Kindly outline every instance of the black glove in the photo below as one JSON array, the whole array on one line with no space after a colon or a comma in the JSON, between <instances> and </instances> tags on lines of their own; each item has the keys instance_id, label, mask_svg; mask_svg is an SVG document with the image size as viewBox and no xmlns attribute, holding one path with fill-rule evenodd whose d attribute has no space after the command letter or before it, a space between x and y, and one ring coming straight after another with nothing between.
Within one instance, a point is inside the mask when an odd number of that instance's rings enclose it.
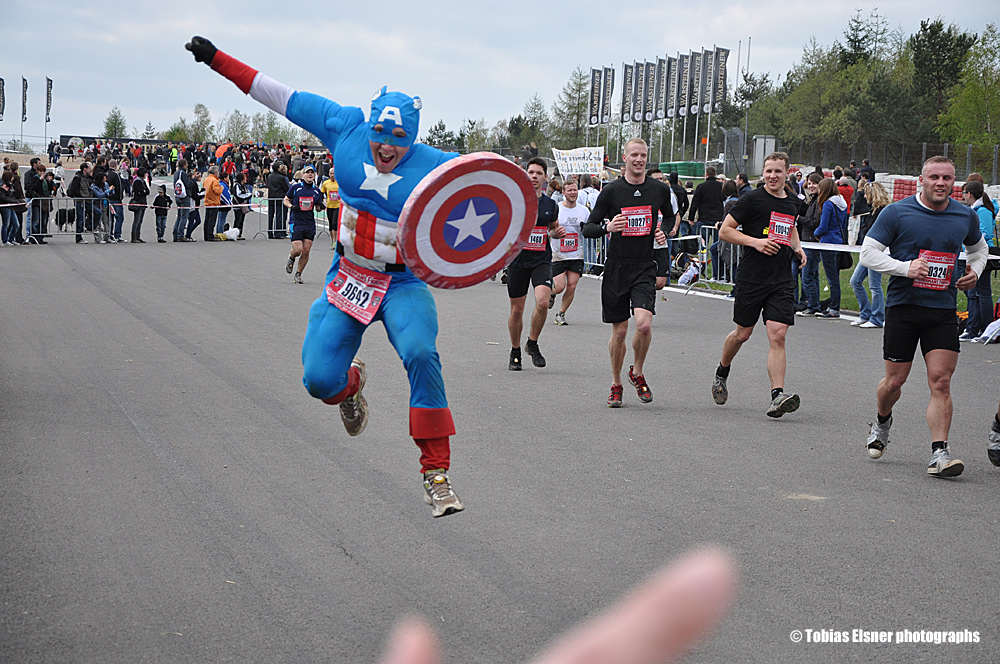
<instances>
[{"instance_id":1,"label":"black glove","mask_svg":"<svg viewBox=\"0 0 1000 664\"><path fill-rule=\"evenodd\" d=\"M208 40L199 36L194 36L184 47L193 53L197 62L202 62L210 66L218 49Z\"/></svg>"}]
</instances>

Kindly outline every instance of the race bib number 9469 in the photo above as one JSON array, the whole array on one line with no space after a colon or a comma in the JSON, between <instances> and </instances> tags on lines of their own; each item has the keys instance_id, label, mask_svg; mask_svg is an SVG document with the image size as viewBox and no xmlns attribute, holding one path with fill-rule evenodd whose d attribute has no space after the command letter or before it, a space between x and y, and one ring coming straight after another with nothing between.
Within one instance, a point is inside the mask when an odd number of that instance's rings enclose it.
<instances>
[{"instance_id":1,"label":"race bib number 9469","mask_svg":"<svg viewBox=\"0 0 1000 664\"><path fill-rule=\"evenodd\" d=\"M647 235L651 232L652 226L652 206L623 207L621 213L627 217L627 226L622 232L622 236L638 236Z\"/></svg>"}]
</instances>

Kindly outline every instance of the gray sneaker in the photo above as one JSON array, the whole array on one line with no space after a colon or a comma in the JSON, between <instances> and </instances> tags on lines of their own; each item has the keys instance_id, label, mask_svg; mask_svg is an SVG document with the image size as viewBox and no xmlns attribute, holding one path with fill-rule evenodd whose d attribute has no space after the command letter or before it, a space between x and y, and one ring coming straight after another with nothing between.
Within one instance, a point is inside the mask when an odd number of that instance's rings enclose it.
<instances>
[{"instance_id":1,"label":"gray sneaker","mask_svg":"<svg viewBox=\"0 0 1000 664\"><path fill-rule=\"evenodd\" d=\"M789 394L781 392L773 399L767 413L768 417L779 418L785 414L796 411L800 405L800 397L795 394Z\"/></svg>"},{"instance_id":2,"label":"gray sneaker","mask_svg":"<svg viewBox=\"0 0 1000 664\"><path fill-rule=\"evenodd\" d=\"M934 451L927 469L929 475L946 478L952 477L956 477L962 473L964 469L964 463L960 460L951 458L947 446Z\"/></svg>"},{"instance_id":3,"label":"gray sneaker","mask_svg":"<svg viewBox=\"0 0 1000 664\"><path fill-rule=\"evenodd\" d=\"M293 273L295 262L295 257L289 256L286 263L285 267L286 273L291 274Z\"/></svg>"},{"instance_id":4,"label":"gray sneaker","mask_svg":"<svg viewBox=\"0 0 1000 664\"><path fill-rule=\"evenodd\" d=\"M871 425L870 433L867 440L867 448L868 454L871 459L877 459L882 456L889 441L888 434L892 424L892 414L884 424L880 424L877 419Z\"/></svg>"},{"instance_id":5,"label":"gray sneaker","mask_svg":"<svg viewBox=\"0 0 1000 664\"><path fill-rule=\"evenodd\" d=\"M441 468L424 473L423 485L425 502L432 507L432 514L435 518L455 513L464 510L464 506L450 484L446 471Z\"/></svg>"},{"instance_id":6,"label":"gray sneaker","mask_svg":"<svg viewBox=\"0 0 1000 664\"><path fill-rule=\"evenodd\" d=\"M294 275L293 279L294 283L299 284L303 284L302 273L297 271Z\"/></svg>"},{"instance_id":7,"label":"gray sneaker","mask_svg":"<svg viewBox=\"0 0 1000 664\"><path fill-rule=\"evenodd\" d=\"M714 382L712 386L712 395L716 404L723 405L727 402L728 396L728 392L726 382L727 379L716 374Z\"/></svg>"},{"instance_id":8,"label":"gray sneaker","mask_svg":"<svg viewBox=\"0 0 1000 664\"><path fill-rule=\"evenodd\" d=\"M987 449L989 458L992 464L996 466L1000 466L1000 429L997 428L996 422L994 422L989 435L988 449Z\"/></svg>"},{"instance_id":9,"label":"gray sneaker","mask_svg":"<svg viewBox=\"0 0 1000 664\"><path fill-rule=\"evenodd\" d=\"M357 368L360 374L360 380L357 392L339 404L341 416L347 431L351 436L357 436L365 429L368 419L368 409L366 400L361 393L366 381L366 370L364 362L355 358L351 366Z\"/></svg>"},{"instance_id":10,"label":"gray sneaker","mask_svg":"<svg viewBox=\"0 0 1000 664\"><path fill-rule=\"evenodd\" d=\"M555 316L554 321L556 325L568 325L565 318L565 314L562 312L558 312Z\"/></svg>"}]
</instances>

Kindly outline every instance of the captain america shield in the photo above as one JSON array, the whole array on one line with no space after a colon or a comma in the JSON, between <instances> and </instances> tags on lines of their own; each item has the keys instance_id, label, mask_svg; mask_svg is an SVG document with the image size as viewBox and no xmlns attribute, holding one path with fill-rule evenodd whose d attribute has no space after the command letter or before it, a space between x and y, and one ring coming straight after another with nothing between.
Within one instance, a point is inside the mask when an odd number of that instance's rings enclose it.
<instances>
[{"instance_id":1,"label":"captain america shield","mask_svg":"<svg viewBox=\"0 0 1000 664\"><path fill-rule=\"evenodd\" d=\"M405 263L418 278L435 288L454 289L475 285L494 275L513 260L523 247L537 219L537 198L530 179L523 170L508 160L492 153L481 152L458 157L438 167L425 176L409 196L399 217L397 232L397 245Z\"/></svg>"}]
</instances>

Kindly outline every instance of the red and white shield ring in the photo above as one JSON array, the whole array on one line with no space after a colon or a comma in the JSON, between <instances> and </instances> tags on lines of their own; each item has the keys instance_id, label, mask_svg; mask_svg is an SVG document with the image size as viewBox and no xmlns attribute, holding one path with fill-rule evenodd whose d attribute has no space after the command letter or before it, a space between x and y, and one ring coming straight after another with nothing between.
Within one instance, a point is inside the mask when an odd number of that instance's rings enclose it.
<instances>
[{"instance_id":1,"label":"red and white shield ring","mask_svg":"<svg viewBox=\"0 0 1000 664\"><path fill-rule=\"evenodd\" d=\"M406 264L414 274L429 285L444 289L464 288L480 283L505 267L522 249L537 219L537 198L530 180L523 170L508 160L493 153L480 152L458 157L438 167L425 176L407 199L399 219L397 230L397 245Z\"/></svg>"}]
</instances>

